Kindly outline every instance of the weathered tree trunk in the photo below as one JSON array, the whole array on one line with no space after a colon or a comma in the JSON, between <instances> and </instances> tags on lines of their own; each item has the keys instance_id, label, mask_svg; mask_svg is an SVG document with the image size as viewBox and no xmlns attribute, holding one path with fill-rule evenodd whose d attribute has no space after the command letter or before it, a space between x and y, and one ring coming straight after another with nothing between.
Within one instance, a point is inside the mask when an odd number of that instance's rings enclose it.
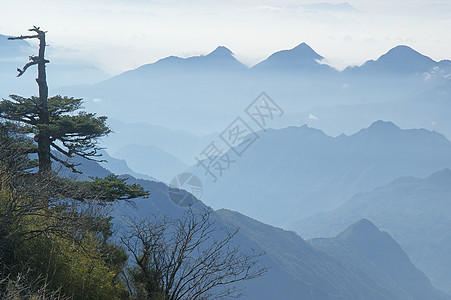
<instances>
[{"instance_id":1,"label":"weathered tree trunk","mask_svg":"<svg viewBox=\"0 0 451 300\"><path fill-rule=\"evenodd\" d=\"M51 170L51 154L50 149L51 143L50 138L50 134L48 126L50 117L47 104L48 100L48 88L46 78L46 63L50 63L45 58L45 49L46 45L45 32L38 27L34 26L33 28L28 30L38 33L36 35L28 36L11 37L10 40L21 39L28 39L37 38L40 42L38 56L30 56L30 62L26 64L22 70L18 68L18 78L31 66L37 64L38 66L38 78L36 79L39 89L39 101L38 105L39 113L38 112L39 119L38 124L40 125L38 130L37 139L38 146L39 168L39 173L45 173Z\"/></svg>"},{"instance_id":2,"label":"weathered tree trunk","mask_svg":"<svg viewBox=\"0 0 451 300\"><path fill-rule=\"evenodd\" d=\"M48 172L51 168L50 143L50 135L48 126L45 125L49 123L49 113L47 104L48 98L48 88L46 78L46 73L45 46L46 48L45 32L39 30L38 34L40 42L39 50L38 63L38 77L36 80L38 84L39 88L39 123L43 125L40 130L38 137L39 172Z\"/></svg>"}]
</instances>

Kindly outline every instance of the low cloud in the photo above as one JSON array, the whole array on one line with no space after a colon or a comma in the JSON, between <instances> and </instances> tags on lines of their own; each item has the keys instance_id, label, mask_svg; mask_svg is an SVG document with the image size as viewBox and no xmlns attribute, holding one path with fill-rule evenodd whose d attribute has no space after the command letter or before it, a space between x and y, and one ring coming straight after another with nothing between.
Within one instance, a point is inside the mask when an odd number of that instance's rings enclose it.
<instances>
[{"instance_id":1,"label":"low cloud","mask_svg":"<svg viewBox=\"0 0 451 300\"><path fill-rule=\"evenodd\" d=\"M251 11L266 12L280 12L284 10L283 8L274 6L270 6L264 5L265 6L261 6L251 7L245 10L247 11Z\"/></svg>"},{"instance_id":2,"label":"low cloud","mask_svg":"<svg viewBox=\"0 0 451 300\"><path fill-rule=\"evenodd\" d=\"M318 120L318 117L310 113L308 118L311 120Z\"/></svg>"},{"instance_id":3,"label":"low cloud","mask_svg":"<svg viewBox=\"0 0 451 300\"><path fill-rule=\"evenodd\" d=\"M431 79L432 78L432 74L430 73L424 72L426 73L423 73L424 80L426 80L426 81Z\"/></svg>"},{"instance_id":4,"label":"low cloud","mask_svg":"<svg viewBox=\"0 0 451 300\"><path fill-rule=\"evenodd\" d=\"M347 2L339 3L328 3L324 2L326 3L315 3L302 5L301 7L304 11L309 12L357 12L358 10L348 3Z\"/></svg>"}]
</instances>

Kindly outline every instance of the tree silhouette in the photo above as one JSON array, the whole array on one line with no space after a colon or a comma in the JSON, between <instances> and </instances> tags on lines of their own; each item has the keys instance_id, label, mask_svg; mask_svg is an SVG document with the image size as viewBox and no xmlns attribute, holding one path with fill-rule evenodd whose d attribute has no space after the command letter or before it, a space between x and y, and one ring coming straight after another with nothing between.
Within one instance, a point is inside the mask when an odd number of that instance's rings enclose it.
<instances>
[{"instance_id":1,"label":"tree silhouette","mask_svg":"<svg viewBox=\"0 0 451 300\"><path fill-rule=\"evenodd\" d=\"M160 216L153 219L135 220L131 219L121 238L122 243L131 255L132 259L132 266L129 270L131 293L139 299L189 300L236 298L240 295L236 283L256 278L265 274L268 269L259 265L263 253L241 250L234 240L239 230L230 230L216 225L209 210L197 212L188 209L183 217L171 220Z\"/></svg>"},{"instance_id":2,"label":"tree silhouette","mask_svg":"<svg viewBox=\"0 0 451 300\"><path fill-rule=\"evenodd\" d=\"M30 152L37 152L39 161L39 173L46 173L51 170L51 159L57 161L76 172L75 165L52 153L51 148L67 157L77 155L93 160L99 148L96 147L97 139L111 132L106 123L106 117L97 117L94 113L80 112L82 100L69 97L56 96L49 98L46 76L46 64L50 62L45 58L46 32L35 26L28 30L37 34L9 38L10 40L39 39L39 56L30 56L30 60L22 69L18 69L18 77L24 74L28 68L34 65L38 65L38 76L36 80L39 88L39 97L26 98L15 95L10 95L10 99L3 99L0 103L0 119L15 122L25 134L33 134L38 147L30 148Z\"/></svg>"}]
</instances>

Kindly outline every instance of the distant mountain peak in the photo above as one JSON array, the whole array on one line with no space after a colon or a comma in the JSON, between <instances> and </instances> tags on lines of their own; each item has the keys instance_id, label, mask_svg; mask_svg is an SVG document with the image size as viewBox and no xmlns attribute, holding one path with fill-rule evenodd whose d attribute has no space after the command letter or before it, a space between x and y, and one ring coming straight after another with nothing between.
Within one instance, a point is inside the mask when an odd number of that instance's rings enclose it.
<instances>
[{"instance_id":1,"label":"distant mountain peak","mask_svg":"<svg viewBox=\"0 0 451 300\"><path fill-rule=\"evenodd\" d=\"M370 130L378 130L378 131L382 130L387 131L391 131L395 130L396 131L400 130L400 127L399 127L393 123L394 122L388 121L379 120L374 122L367 128Z\"/></svg>"},{"instance_id":2,"label":"distant mountain peak","mask_svg":"<svg viewBox=\"0 0 451 300\"><path fill-rule=\"evenodd\" d=\"M266 68L282 69L293 70L303 70L326 69L330 68L329 66L321 65L318 61L324 58L313 50L310 46L304 42L291 49L287 50L283 50L276 52L271 55L265 60L254 66L255 69Z\"/></svg>"},{"instance_id":3,"label":"distant mountain peak","mask_svg":"<svg viewBox=\"0 0 451 300\"><path fill-rule=\"evenodd\" d=\"M389 136L394 134L398 134L398 133L403 130L392 122L388 121L379 120L374 122L368 127L369 128L363 129L353 135L357 136L361 135L380 136Z\"/></svg>"},{"instance_id":4,"label":"distant mountain peak","mask_svg":"<svg viewBox=\"0 0 451 300\"><path fill-rule=\"evenodd\" d=\"M430 71L433 67L437 65L437 62L406 45L398 45L379 57L376 61L372 60L368 61L360 67L354 68L348 68L348 70L357 70L362 68L365 70L371 70L378 73L382 72L395 73L409 73L413 74L418 73L422 74L424 72Z\"/></svg>"},{"instance_id":5,"label":"distant mountain peak","mask_svg":"<svg viewBox=\"0 0 451 300\"><path fill-rule=\"evenodd\" d=\"M164 68L169 68L165 70L168 70L180 72L196 72L208 70L215 68L221 67L221 70L235 68L242 70L247 68L233 56L233 52L224 46L219 46L214 50L206 55L191 56L186 58L182 58L177 56L171 56L161 59L154 63L145 65L138 68L141 71L151 70L152 68L157 67L159 71L164 70Z\"/></svg>"},{"instance_id":6,"label":"distant mountain peak","mask_svg":"<svg viewBox=\"0 0 451 300\"><path fill-rule=\"evenodd\" d=\"M381 73L412 74L423 74L423 72L430 72L438 63L429 57L422 54L407 45L398 45L379 57L377 60L369 60L359 67L349 67L345 70L353 72L365 70L367 72Z\"/></svg>"},{"instance_id":7,"label":"distant mountain peak","mask_svg":"<svg viewBox=\"0 0 451 300\"><path fill-rule=\"evenodd\" d=\"M205 56L201 56L193 59L201 60L205 60L205 64L212 66L218 63L222 69L227 68L236 68L240 70L248 68L235 58L233 52L224 46L219 46L213 51Z\"/></svg>"},{"instance_id":8,"label":"distant mountain peak","mask_svg":"<svg viewBox=\"0 0 451 300\"><path fill-rule=\"evenodd\" d=\"M391 60L409 60L413 59L418 60L422 60L433 61L430 58L422 54L410 47L406 45L399 45L391 49L385 54L381 56L378 60L390 59Z\"/></svg>"},{"instance_id":9,"label":"distant mountain peak","mask_svg":"<svg viewBox=\"0 0 451 300\"><path fill-rule=\"evenodd\" d=\"M380 230L369 220L365 218L359 220L350 226L352 229L365 232L372 232L370 231L376 232L374 231L380 232Z\"/></svg>"},{"instance_id":10,"label":"distant mountain peak","mask_svg":"<svg viewBox=\"0 0 451 300\"><path fill-rule=\"evenodd\" d=\"M439 171L438 171L430 175L426 180L431 181L429 182L448 184L451 182L451 170L447 168L444 169Z\"/></svg>"},{"instance_id":11,"label":"distant mountain peak","mask_svg":"<svg viewBox=\"0 0 451 300\"><path fill-rule=\"evenodd\" d=\"M341 233L338 237L344 239L365 238L363 237L370 238L372 235L373 237L382 233L381 232L370 220L364 218L356 222L349 226L346 230Z\"/></svg>"},{"instance_id":12,"label":"distant mountain peak","mask_svg":"<svg viewBox=\"0 0 451 300\"><path fill-rule=\"evenodd\" d=\"M411 47L407 45L398 45L388 51L385 55L390 54L409 54L407 53L414 54L420 54L419 52L415 50Z\"/></svg>"},{"instance_id":13,"label":"distant mountain peak","mask_svg":"<svg viewBox=\"0 0 451 300\"><path fill-rule=\"evenodd\" d=\"M344 231L334 238L330 239L316 239L312 240L314 246L318 247L327 253L339 258L344 263L353 265L357 267L362 267L362 272L376 280L382 280L384 286L395 284L399 290L407 293L403 296L389 297L387 299L449 299L446 295L442 294L433 288L428 278L418 269L413 265L410 259L398 243L387 232L379 230L372 222L367 219L361 219L350 226ZM379 299L386 298L379 296L374 299Z\"/></svg>"},{"instance_id":14,"label":"distant mountain peak","mask_svg":"<svg viewBox=\"0 0 451 300\"><path fill-rule=\"evenodd\" d=\"M309 54L313 56L315 56L319 59L323 59L323 57L314 51L309 45L304 42L302 42L302 43L295 47L290 50L285 50L287 51L291 51L303 54Z\"/></svg>"},{"instance_id":15,"label":"distant mountain peak","mask_svg":"<svg viewBox=\"0 0 451 300\"><path fill-rule=\"evenodd\" d=\"M176 56L172 55L161 59L156 62L157 63L172 63L184 60L183 58Z\"/></svg>"},{"instance_id":16,"label":"distant mountain peak","mask_svg":"<svg viewBox=\"0 0 451 300\"><path fill-rule=\"evenodd\" d=\"M365 135L369 134L372 136L386 136L399 133L399 132L403 130L392 122L388 121L379 120L374 122L368 127L368 128L360 130L359 132L355 133L355 135Z\"/></svg>"},{"instance_id":17,"label":"distant mountain peak","mask_svg":"<svg viewBox=\"0 0 451 300\"><path fill-rule=\"evenodd\" d=\"M233 54L233 52L226 47L224 46L218 46L215 50L208 54L207 56L232 56Z\"/></svg>"},{"instance_id":18,"label":"distant mountain peak","mask_svg":"<svg viewBox=\"0 0 451 300\"><path fill-rule=\"evenodd\" d=\"M324 58L313 50L309 45L304 42L302 42L302 43L295 47L289 50L284 50L277 52L270 56L271 57L278 55L288 55L292 58L307 60L320 60Z\"/></svg>"},{"instance_id":19,"label":"distant mountain peak","mask_svg":"<svg viewBox=\"0 0 451 300\"><path fill-rule=\"evenodd\" d=\"M271 129L267 130L268 134L269 132L275 136L285 136L287 137L291 135L292 136L297 136L301 135L306 136L315 136L328 137L322 130L314 128L308 126L308 124L304 124L300 126L290 126L285 128L279 129Z\"/></svg>"}]
</instances>

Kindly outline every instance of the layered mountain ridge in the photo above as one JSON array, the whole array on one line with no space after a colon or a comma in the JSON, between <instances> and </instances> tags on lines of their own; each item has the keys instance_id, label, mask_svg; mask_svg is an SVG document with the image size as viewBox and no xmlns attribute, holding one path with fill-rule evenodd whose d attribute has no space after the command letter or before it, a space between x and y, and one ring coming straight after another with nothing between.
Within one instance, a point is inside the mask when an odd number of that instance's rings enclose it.
<instances>
[{"instance_id":1,"label":"layered mountain ridge","mask_svg":"<svg viewBox=\"0 0 451 300\"><path fill-rule=\"evenodd\" d=\"M370 277L379 282L383 282L383 286L388 289L397 286L406 299L429 299L438 297L447 298L445 294L434 290L431 284L425 275L415 267L397 242L386 232L382 232L370 221L366 219L361 219L348 227L334 238L311 239L310 243L317 248L322 250L341 261L351 265L358 266Z\"/></svg>"},{"instance_id":2,"label":"layered mountain ridge","mask_svg":"<svg viewBox=\"0 0 451 300\"><path fill-rule=\"evenodd\" d=\"M354 195L345 203L333 211L299 221L293 228L303 236L308 237L325 236L330 237L345 229L349 224L363 218L367 218L373 221L378 227L391 233L411 258L415 265L425 272L435 286L446 292L451 293L451 276L449 272L451 265L449 254L451 250L451 235L449 229L451 225L451 218L449 214L451 207L451 170L447 168L423 178L419 178L410 176L397 179L386 185L381 186L371 191Z\"/></svg>"},{"instance_id":3,"label":"layered mountain ridge","mask_svg":"<svg viewBox=\"0 0 451 300\"><path fill-rule=\"evenodd\" d=\"M242 299L280 299L292 300L301 298L314 300L339 299L344 300L365 298L371 300L389 299L391 300L418 299L411 291L403 288L397 280L385 287L385 278L378 277L377 270L372 273L366 268L365 262L351 265L339 258L319 250L300 238L297 234L267 225L235 212L228 210L213 211L212 217L216 220L216 226L232 229L240 228L236 241L242 251L253 250L267 252L260 264L271 268L265 276L246 282ZM138 219L151 215L165 215L172 218L182 216L186 208L178 205L172 201L168 194L168 187L162 183L145 180L138 180L128 176L129 183L138 183L150 192L151 197L147 199L135 199L133 205L125 202L114 203L113 214L116 223L128 218ZM421 281L412 281L411 277L406 278L406 283L410 285L415 284L430 300L449 300L450 298L434 289L430 284L427 279L420 276ZM377 237L379 232L377 228L367 232L362 236L356 235L353 241L365 243L365 239ZM99 169L91 167L84 170L84 163L92 164L92 162L82 162L81 168L86 172L86 176L98 176ZM195 211L206 209L205 205L198 200L190 207ZM392 255L386 245L382 244L379 249L388 253L386 258L390 259ZM422 274L413 266L407 266L417 274ZM339 249L347 253L347 248ZM398 255L403 255L402 249ZM392 267L398 267L397 262ZM391 241L396 246L397 242Z\"/></svg>"},{"instance_id":4,"label":"layered mountain ridge","mask_svg":"<svg viewBox=\"0 0 451 300\"><path fill-rule=\"evenodd\" d=\"M401 129L391 122L377 121L368 127L350 136L342 135L335 137L328 136L321 131L306 126L275 129L257 132L259 138L239 158L231 148L226 154L234 161L221 175L215 183L200 165L193 166L188 170L198 175L204 184L203 201L215 208L227 208L235 210L267 223L285 228L293 228L294 224L303 218L338 207L356 193L369 191L402 176L426 176L437 170L451 166L451 142L439 133L423 129Z\"/></svg>"}]
</instances>

